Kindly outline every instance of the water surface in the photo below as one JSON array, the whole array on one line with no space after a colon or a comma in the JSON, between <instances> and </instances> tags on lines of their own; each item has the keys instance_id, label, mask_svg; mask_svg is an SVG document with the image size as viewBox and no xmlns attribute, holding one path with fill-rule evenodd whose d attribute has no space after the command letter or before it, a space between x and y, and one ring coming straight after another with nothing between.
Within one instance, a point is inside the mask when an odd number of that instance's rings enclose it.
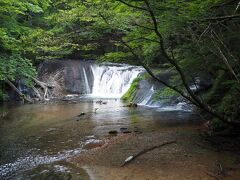
<instances>
[{"instance_id":1,"label":"water surface","mask_svg":"<svg viewBox=\"0 0 240 180\"><path fill-rule=\"evenodd\" d=\"M119 131L121 127L125 127L132 131L136 128L143 132L152 131L169 127L188 126L193 126L200 123L198 116L189 112L179 111L158 111L154 108L143 107L133 108L124 107L124 104L118 99L107 99L103 100L107 104L101 104L97 103L97 99L93 99L85 98L80 101L49 104L31 104L12 107L5 105L5 109L9 112L7 116L1 120L0 127L0 175L1 179L89 179L86 172L66 162L66 159L85 151L85 144L90 141L96 141L108 137L111 130L115 130ZM78 117L83 111L85 115Z\"/></svg>"}]
</instances>

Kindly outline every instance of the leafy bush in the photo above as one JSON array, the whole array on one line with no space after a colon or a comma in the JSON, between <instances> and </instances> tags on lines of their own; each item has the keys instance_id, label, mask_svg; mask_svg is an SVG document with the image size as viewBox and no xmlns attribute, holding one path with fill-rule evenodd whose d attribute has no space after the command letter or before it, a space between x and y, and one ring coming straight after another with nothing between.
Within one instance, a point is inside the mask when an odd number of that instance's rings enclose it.
<instances>
[{"instance_id":1,"label":"leafy bush","mask_svg":"<svg viewBox=\"0 0 240 180\"><path fill-rule=\"evenodd\" d=\"M30 60L23 58L18 54L14 54L16 55L8 56L0 56L0 80L3 81L7 79L8 79L11 81L13 81L17 79L24 79L24 83L27 85L31 85L31 78L29 77L33 77L36 76L36 70L33 66Z\"/></svg>"}]
</instances>

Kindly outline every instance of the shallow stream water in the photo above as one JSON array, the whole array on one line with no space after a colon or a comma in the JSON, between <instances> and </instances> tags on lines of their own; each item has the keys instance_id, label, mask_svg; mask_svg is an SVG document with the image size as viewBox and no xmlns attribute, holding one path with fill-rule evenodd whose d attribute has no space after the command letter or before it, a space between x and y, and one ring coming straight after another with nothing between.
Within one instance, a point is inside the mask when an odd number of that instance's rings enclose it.
<instances>
[{"instance_id":1,"label":"shallow stream water","mask_svg":"<svg viewBox=\"0 0 240 180\"><path fill-rule=\"evenodd\" d=\"M141 107L133 108L124 107L124 104L118 99L104 99L105 104L101 104L97 103L97 99L89 98L85 98L79 101L43 104L31 104L15 106L3 105L2 108L8 111L8 115L0 121L0 179L89 179L88 174L83 170L73 166L65 160L79 154L88 149L84 148L87 143L100 140L109 136L109 131L115 130L120 132L120 128L126 128L131 132L136 128L140 131L153 131L157 129L164 128L181 126L194 126L200 123L198 116L190 112L178 111L157 111L156 108ZM82 116L78 117L82 112L86 113Z\"/></svg>"}]
</instances>

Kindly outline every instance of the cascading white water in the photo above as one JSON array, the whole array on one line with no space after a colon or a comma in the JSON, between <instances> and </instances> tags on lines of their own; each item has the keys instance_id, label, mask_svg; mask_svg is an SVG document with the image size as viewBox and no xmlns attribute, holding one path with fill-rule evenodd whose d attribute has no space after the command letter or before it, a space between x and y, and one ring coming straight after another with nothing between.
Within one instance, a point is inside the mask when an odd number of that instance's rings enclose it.
<instances>
[{"instance_id":1,"label":"cascading white water","mask_svg":"<svg viewBox=\"0 0 240 180\"><path fill-rule=\"evenodd\" d=\"M86 88L86 93L89 94L91 93L91 91L88 80L86 73L86 71L84 67L83 66L83 71L85 84Z\"/></svg>"},{"instance_id":2,"label":"cascading white water","mask_svg":"<svg viewBox=\"0 0 240 180\"><path fill-rule=\"evenodd\" d=\"M143 100L138 104L141 105L147 106L151 100L153 95L155 91L154 92L154 87L152 86L150 90L147 92L146 93Z\"/></svg>"},{"instance_id":3,"label":"cascading white water","mask_svg":"<svg viewBox=\"0 0 240 180\"><path fill-rule=\"evenodd\" d=\"M94 81L91 95L93 96L111 98L119 98L125 93L126 93L134 79L144 70L142 68L126 65L117 66L111 65L100 65L93 64L91 66L94 77Z\"/></svg>"}]
</instances>

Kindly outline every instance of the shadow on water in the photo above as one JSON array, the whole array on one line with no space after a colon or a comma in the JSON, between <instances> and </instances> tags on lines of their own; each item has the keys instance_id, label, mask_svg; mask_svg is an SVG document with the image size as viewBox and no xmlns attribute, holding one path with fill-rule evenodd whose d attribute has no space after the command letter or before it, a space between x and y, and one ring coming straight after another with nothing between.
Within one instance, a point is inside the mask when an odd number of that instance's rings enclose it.
<instances>
[{"instance_id":1,"label":"shadow on water","mask_svg":"<svg viewBox=\"0 0 240 180\"><path fill-rule=\"evenodd\" d=\"M87 141L94 139L98 140L107 137L110 130L118 130L122 127L126 127L130 130L137 127L143 132L153 131L170 127L194 126L200 123L198 116L189 112L177 111L168 112L166 111L160 112L153 108L142 107L134 108L123 107L124 105L119 99L108 99L104 100L105 104L99 104L93 99L83 99L77 103L43 104L38 104L4 107L9 113L5 118L0 120L0 179L82 179L89 179L85 171L75 167L64 160L85 151L84 146ZM77 116L83 112L86 114L81 117Z\"/></svg>"}]
</instances>

